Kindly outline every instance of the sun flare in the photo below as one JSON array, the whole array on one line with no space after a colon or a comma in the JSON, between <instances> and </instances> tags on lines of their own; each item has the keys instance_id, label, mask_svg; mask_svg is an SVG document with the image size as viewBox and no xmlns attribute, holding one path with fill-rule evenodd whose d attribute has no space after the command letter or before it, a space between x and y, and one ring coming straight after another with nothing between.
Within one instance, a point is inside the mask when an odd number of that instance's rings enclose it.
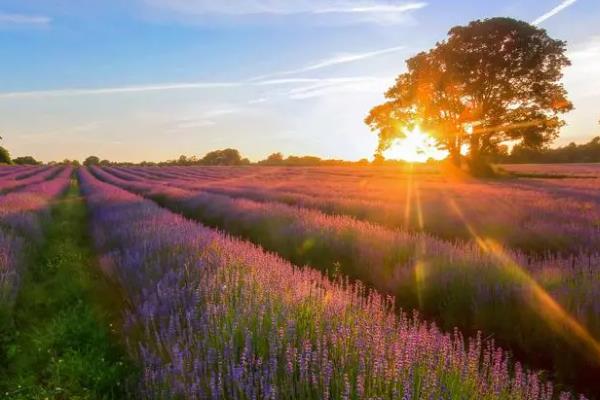
<instances>
[{"instance_id":1,"label":"sun flare","mask_svg":"<svg viewBox=\"0 0 600 400\"><path fill-rule=\"evenodd\" d=\"M431 158L438 160L445 158L448 154L447 151L438 149L435 145L435 140L428 134L424 132L417 126L413 129L405 132L406 136L393 142L390 148L383 153L385 159L398 159L410 162L424 162Z\"/></svg>"}]
</instances>

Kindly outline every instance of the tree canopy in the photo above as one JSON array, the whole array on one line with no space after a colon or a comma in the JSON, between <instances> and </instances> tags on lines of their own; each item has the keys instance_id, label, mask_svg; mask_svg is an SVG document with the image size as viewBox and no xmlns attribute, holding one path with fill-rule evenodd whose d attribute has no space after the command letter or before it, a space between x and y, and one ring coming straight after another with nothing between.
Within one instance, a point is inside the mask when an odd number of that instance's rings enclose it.
<instances>
[{"instance_id":1,"label":"tree canopy","mask_svg":"<svg viewBox=\"0 0 600 400\"><path fill-rule=\"evenodd\" d=\"M243 159L237 149L228 148L221 150L215 150L207 153L203 158L199 160L199 163L203 165L240 165L249 164L249 160Z\"/></svg>"},{"instance_id":2,"label":"tree canopy","mask_svg":"<svg viewBox=\"0 0 600 400\"><path fill-rule=\"evenodd\" d=\"M276 152L271 154L264 160L262 160L257 163L260 165L279 165L283 164L284 160L283 154L280 152Z\"/></svg>"},{"instance_id":3,"label":"tree canopy","mask_svg":"<svg viewBox=\"0 0 600 400\"><path fill-rule=\"evenodd\" d=\"M472 168L481 162L483 156L496 153L503 142L513 140L528 148L539 148L555 139L563 122L558 115L573 108L560 81L563 67L571 65L565 54L566 42L549 38L545 30L511 18L492 18L472 22L465 26L457 26L450 29L448 38L426 52L422 52L406 61L408 71L398 76L395 84L384 94L387 101L373 108L365 120L366 124L379 135L378 154L389 148L391 144L417 125L433 137L439 147L448 151L453 162L460 167L462 149L469 147L468 160Z\"/></svg>"},{"instance_id":4,"label":"tree canopy","mask_svg":"<svg viewBox=\"0 0 600 400\"><path fill-rule=\"evenodd\" d=\"M83 165L88 166L97 165L101 162L100 161L99 157L95 156L89 156L84 160Z\"/></svg>"},{"instance_id":5,"label":"tree canopy","mask_svg":"<svg viewBox=\"0 0 600 400\"><path fill-rule=\"evenodd\" d=\"M11 164L12 162L9 151L3 147L1 145L0 147L0 163L7 164Z\"/></svg>"},{"instance_id":6,"label":"tree canopy","mask_svg":"<svg viewBox=\"0 0 600 400\"><path fill-rule=\"evenodd\" d=\"M38 161L34 158L35 157L30 156L22 156L16 158L12 160L14 164L23 165L37 165L42 163Z\"/></svg>"}]
</instances>

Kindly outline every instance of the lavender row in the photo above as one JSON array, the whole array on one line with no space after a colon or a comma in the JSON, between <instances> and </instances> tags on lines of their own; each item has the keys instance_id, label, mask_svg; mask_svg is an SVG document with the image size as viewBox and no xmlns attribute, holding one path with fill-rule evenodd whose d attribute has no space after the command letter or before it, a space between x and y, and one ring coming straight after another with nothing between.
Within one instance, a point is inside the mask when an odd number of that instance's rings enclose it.
<instances>
[{"instance_id":1,"label":"lavender row","mask_svg":"<svg viewBox=\"0 0 600 400\"><path fill-rule=\"evenodd\" d=\"M143 398L229 399L246 398L303 398L307 399L408 398L549 399L553 397L552 385L541 382L537 374L525 371L491 343L483 344L479 335L465 343L460 333L444 334L435 327L418 319L392 313L390 300L365 289L361 285L330 281L315 270L298 268L248 243L235 240L162 209L149 201L95 179L85 170L80 170L80 179L92 215L93 235L102 257L104 269L120 282L131 302L126 332L131 348L138 356L144 371L141 386Z\"/></svg>"},{"instance_id":2,"label":"lavender row","mask_svg":"<svg viewBox=\"0 0 600 400\"><path fill-rule=\"evenodd\" d=\"M38 243L43 239L43 224L48 219L52 200L65 191L69 184L72 172L71 168L63 168L53 179L31 184L20 189L0 197L0 320L8 317L20 284L20 279L24 263L27 246Z\"/></svg>"},{"instance_id":3,"label":"lavender row","mask_svg":"<svg viewBox=\"0 0 600 400\"><path fill-rule=\"evenodd\" d=\"M448 240L473 240L472 229L476 229L479 235L492 238L509 247L540 255L547 253L572 254L581 251L593 252L600 247L600 202L595 194L598 185L590 192L578 187L561 188L538 181L501 182L502 184L469 182L448 184L437 179L431 180L407 176L399 180L382 179L363 181L353 177L347 178L317 176L316 172L309 171L304 175L278 175L281 171L276 169L274 175L267 172L237 176L238 172L231 170L232 177L228 179L225 171L220 180L204 179L197 175L195 180L180 172L183 168L160 171L156 169L126 168L117 172L134 174L149 179L158 179L167 184L190 189L198 189L265 202L281 202L290 205L316 209L329 214L342 214L393 228L425 231Z\"/></svg>"},{"instance_id":4,"label":"lavender row","mask_svg":"<svg viewBox=\"0 0 600 400\"><path fill-rule=\"evenodd\" d=\"M31 165L2 165L0 168L0 177L3 178L21 174L26 173L35 169L39 167Z\"/></svg>"},{"instance_id":5,"label":"lavender row","mask_svg":"<svg viewBox=\"0 0 600 400\"><path fill-rule=\"evenodd\" d=\"M6 192L44 181L56 176L61 169L60 167L35 167L23 172L9 175L0 178L0 192Z\"/></svg>"},{"instance_id":6,"label":"lavender row","mask_svg":"<svg viewBox=\"0 0 600 400\"><path fill-rule=\"evenodd\" d=\"M504 249L493 242L481 238L475 243L453 243L440 240L424 233L391 230L347 217L326 215L312 210L287 206L279 203L262 203L204 192L192 192L141 179L124 179L95 168L93 172L104 180L154 199L171 208L210 225L247 239L281 255L298 265L308 264L316 266L332 274L340 273L396 296L398 303L405 308L418 308L424 314L437 320L445 328L456 326L468 331L483 330L519 352L529 361L555 370L561 380L580 383L585 388L594 375L600 372L598 339L600 332L600 257L594 256L533 260L525 254ZM580 328L585 334L572 333L573 326ZM560 308L561 313L552 312L552 308Z\"/></svg>"}]
</instances>

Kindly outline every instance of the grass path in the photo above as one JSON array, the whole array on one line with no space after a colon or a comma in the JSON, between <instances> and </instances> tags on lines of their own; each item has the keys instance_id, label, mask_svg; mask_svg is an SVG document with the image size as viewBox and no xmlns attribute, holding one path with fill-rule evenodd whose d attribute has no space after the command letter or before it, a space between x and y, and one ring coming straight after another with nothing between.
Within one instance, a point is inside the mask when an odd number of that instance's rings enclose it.
<instances>
[{"instance_id":1,"label":"grass path","mask_svg":"<svg viewBox=\"0 0 600 400\"><path fill-rule=\"evenodd\" d=\"M126 382L131 374L132 369L117 339L119 315L122 305L118 290L104 278L96 263L88 234L87 211L74 179L68 193L55 204L52 219L46 231L46 240L39 252L32 255L32 261L25 276L14 312L14 329L5 344L8 365L0 368L0 399L121 399L130 397L125 393Z\"/></svg>"}]
</instances>

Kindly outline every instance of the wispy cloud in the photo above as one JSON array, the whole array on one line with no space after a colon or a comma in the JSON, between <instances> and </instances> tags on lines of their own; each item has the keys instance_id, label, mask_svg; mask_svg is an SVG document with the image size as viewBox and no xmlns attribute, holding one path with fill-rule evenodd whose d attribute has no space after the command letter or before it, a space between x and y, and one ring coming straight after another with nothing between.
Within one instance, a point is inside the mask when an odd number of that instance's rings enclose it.
<instances>
[{"instance_id":1,"label":"wispy cloud","mask_svg":"<svg viewBox=\"0 0 600 400\"><path fill-rule=\"evenodd\" d=\"M215 126L227 120L230 116L234 115L238 117L246 111L245 107L238 105L229 104L227 105L215 106L206 108L204 107L190 107L189 109L179 110L174 113L169 113L166 117L165 125L167 126L166 133L178 133L183 131L194 130L198 128L206 128Z\"/></svg>"},{"instance_id":2,"label":"wispy cloud","mask_svg":"<svg viewBox=\"0 0 600 400\"><path fill-rule=\"evenodd\" d=\"M373 81L380 78L365 76L353 77L317 78L294 78L266 79L250 81L208 82L168 83L153 84L137 86L129 86L98 88L84 88L66 89L12 92L0 92L0 100L15 99L38 99L54 97L90 96L99 95L108 95L134 93L157 92L181 90L194 90L226 88L257 87L299 85L316 85L316 87L329 87L355 85L361 82ZM263 102L266 100L262 99L258 102Z\"/></svg>"},{"instance_id":3,"label":"wispy cloud","mask_svg":"<svg viewBox=\"0 0 600 400\"><path fill-rule=\"evenodd\" d=\"M568 7L574 4L577 0L563 0L561 3L546 13L540 16L534 20L532 22L533 25L538 25L557 14Z\"/></svg>"},{"instance_id":4,"label":"wispy cloud","mask_svg":"<svg viewBox=\"0 0 600 400\"><path fill-rule=\"evenodd\" d=\"M567 54L572 63L572 65L566 69L564 79L566 85L569 89L570 94L575 98L587 98L600 95L600 70L597 65L600 65L600 36L595 36L570 47ZM573 112L577 112L578 105L575 104L577 109Z\"/></svg>"},{"instance_id":5,"label":"wispy cloud","mask_svg":"<svg viewBox=\"0 0 600 400\"><path fill-rule=\"evenodd\" d=\"M222 14L237 15L270 14L282 15L303 14L342 13L402 13L419 9L425 7L427 3L420 1L404 2L398 3L371 1L355 2L351 5L346 2L334 0L256 0L252 1L242 0L217 1L209 0L144 0L147 5L189 14Z\"/></svg>"},{"instance_id":6,"label":"wispy cloud","mask_svg":"<svg viewBox=\"0 0 600 400\"><path fill-rule=\"evenodd\" d=\"M48 26L51 22L51 18L46 16L36 15L29 15L19 14L5 13L0 11L0 27L5 26L32 26L41 27Z\"/></svg>"},{"instance_id":7,"label":"wispy cloud","mask_svg":"<svg viewBox=\"0 0 600 400\"><path fill-rule=\"evenodd\" d=\"M270 77L290 75L314 71L329 67L350 63L392 53L398 52L406 49L406 46L396 46L367 52L357 53L347 53L335 55L329 58L318 61L300 68L278 72L253 78L253 80L258 80Z\"/></svg>"},{"instance_id":8,"label":"wispy cloud","mask_svg":"<svg viewBox=\"0 0 600 400\"><path fill-rule=\"evenodd\" d=\"M375 4L359 6L346 6L317 9L313 10L313 13L317 14L336 13L404 13L409 11L416 10L426 7L428 3L422 2L412 2L414 3L395 4Z\"/></svg>"},{"instance_id":9,"label":"wispy cloud","mask_svg":"<svg viewBox=\"0 0 600 400\"><path fill-rule=\"evenodd\" d=\"M236 87L242 85L242 82L186 82L184 83L165 83L134 86L107 87L105 88L84 88L64 89L50 90L28 91L0 92L0 99L21 98L37 98L78 96L87 95L103 95L163 91L191 89L200 89L221 88Z\"/></svg>"},{"instance_id":10,"label":"wispy cloud","mask_svg":"<svg viewBox=\"0 0 600 400\"><path fill-rule=\"evenodd\" d=\"M380 93L384 91L389 82L393 80L393 77L374 77L367 76L363 77L359 77L323 80L302 86L290 89L287 93L288 98L292 100L301 100L344 93Z\"/></svg>"}]
</instances>

